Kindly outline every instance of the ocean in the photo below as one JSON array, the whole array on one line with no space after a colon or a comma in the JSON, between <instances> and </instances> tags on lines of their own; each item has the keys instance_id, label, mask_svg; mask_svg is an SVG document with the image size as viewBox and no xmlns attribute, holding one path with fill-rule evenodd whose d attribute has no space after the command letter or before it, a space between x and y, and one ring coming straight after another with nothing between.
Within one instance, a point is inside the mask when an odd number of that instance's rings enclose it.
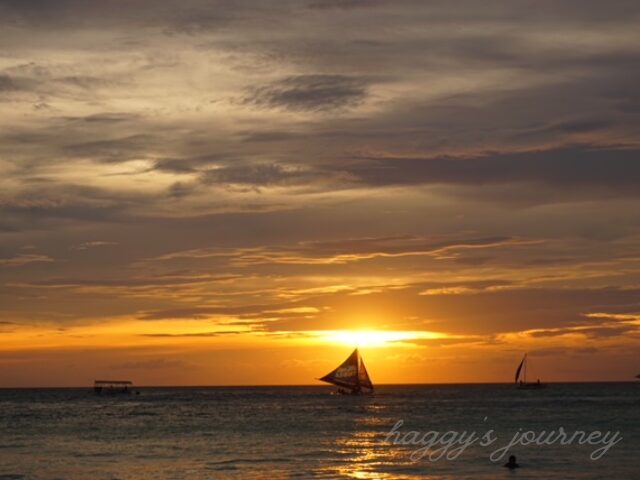
<instances>
[{"instance_id":1,"label":"ocean","mask_svg":"<svg viewBox=\"0 0 640 480\"><path fill-rule=\"evenodd\" d=\"M640 479L640 383L606 383L598 384L552 384L545 390L521 391L510 385L433 385L379 386L372 397L333 396L329 387L257 387L139 388L140 396L97 396L89 389L0 389L0 480L47 479L91 480L142 479L384 479L548 479ZM519 432L527 445L516 444L499 460L495 458ZM511 471L503 466L509 454L515 454L520 468ZM578 431L571 444L559 444ZM599 450L602 455L598 460L590 458ZM548 443L536 444L533 436ZM561 437L560 427L569 435Z\"/></svg>"}]
</instances>

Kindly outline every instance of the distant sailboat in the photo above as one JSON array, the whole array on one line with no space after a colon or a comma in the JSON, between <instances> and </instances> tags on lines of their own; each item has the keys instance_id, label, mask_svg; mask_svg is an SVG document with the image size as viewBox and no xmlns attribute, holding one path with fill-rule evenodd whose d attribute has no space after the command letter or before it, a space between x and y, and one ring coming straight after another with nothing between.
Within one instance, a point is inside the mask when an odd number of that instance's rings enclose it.
<instances>
[{"instance_id":1,"label":"distant sailboat","mask_svg":"<svg viewBox=\"0 0 640 480\"><path fill-rule=\"evenodd\" d=\"M344 394L351 394L355 395L365 393L373 393L373 386L361 356L357 348L351 354L343 363L330 373L319 379L320 380L340 387L337 393Z\"/></svg>"},{"instance_id":2,"label":"distant sailboat","mask_svg":"<svg viewBox=\"0 0 640 480\"><path fill-rule=\"evenodd\" d=\"M636 375L636 377L634 378L640 379L640 374Z\"/></svg>"},{"instance_id":3,"label":"distant sailboat","mask_svg":"<svg viewBox=\"0 0 640 480\"><path fill-rule=\"evenodd\" d=\"M535 382L527 382L527 354L525 353L523 358L516 371L515 376L515 381L517 388L522 389L536 389L545 388L547 385L540 383L539 379Z\"/></svg>"}]
</instances>

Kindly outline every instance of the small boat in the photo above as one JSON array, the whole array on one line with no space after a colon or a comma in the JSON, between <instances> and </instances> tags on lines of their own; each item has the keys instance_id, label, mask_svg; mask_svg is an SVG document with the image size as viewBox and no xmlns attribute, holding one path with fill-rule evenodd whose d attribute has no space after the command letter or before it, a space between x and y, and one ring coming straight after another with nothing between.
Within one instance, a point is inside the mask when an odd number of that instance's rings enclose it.
<instances>
[{"instance_id":1,"label":"small boat","mask_svg":"<svg viewBox=\"0 0 640 480\"><path fill-rule=\"evenodd\" d=\"M529 390L539 389L546 388L545 384L541 383L539 379L535 382L527 382L527 368L528 358L526 352L523 358L516 371L515 376L515 382L518 389ZM522 378L520 377L522 372Z\"/></svg>"},{"instance_id":2,"label":"small boat","mask_svg":"<svg viewBox=\"0 0 640 480\"><path fill-rule=\"evenodd\" d=\"M94 392L98 395L107 394L105 395L123 394L127 395L132 393L132 382L127 380L94 380Z\"/></svg>"},{"instance_id":3,"label":"small boat","mask_svg":"<svg viewBox=\"0 0 640 480\"><path fill-rule=\"evenodd\" d=\"M351 395L369 394L373 393L374 388L369 376L366 368L357 347L346 360L342 364L319 380L340 387L336 394Z\"/></svg>"}]
</instances>

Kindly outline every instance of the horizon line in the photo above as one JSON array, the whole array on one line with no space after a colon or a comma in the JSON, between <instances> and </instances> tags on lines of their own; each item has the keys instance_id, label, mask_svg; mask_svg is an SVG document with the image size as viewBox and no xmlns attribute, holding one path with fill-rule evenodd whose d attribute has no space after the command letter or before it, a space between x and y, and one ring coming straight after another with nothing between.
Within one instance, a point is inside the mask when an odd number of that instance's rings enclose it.
<instances>
[{"instance_id":1,"label":"horizon line","mask_svg":"<svg viewBox=\"0 0 640 480\"><path fill-rule=\"evenodd\" d=\"M300 387L335 388L334 386L323 384L234 384L168 385L138 385L134 383L132 388L283 388ZM464 386L497 385L517 385L513 382L436 382L432 383L414 382L406 383L378 383L373 387L406 386ZM543 383L549 385L574 384L589 384L640 383L639 380L595 380L577 381L573 380L563 381L553 381ZM63 386L0 386L0 390L41 389L93 389L93 384L85 385Z\"/></svg>"}]
</instances>

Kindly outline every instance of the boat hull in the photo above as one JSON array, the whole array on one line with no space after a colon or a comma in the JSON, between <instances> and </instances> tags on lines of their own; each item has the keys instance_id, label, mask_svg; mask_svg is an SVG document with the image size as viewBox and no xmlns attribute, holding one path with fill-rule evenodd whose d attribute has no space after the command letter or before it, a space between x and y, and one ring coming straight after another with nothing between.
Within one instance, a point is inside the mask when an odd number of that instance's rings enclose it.
<instances>
[{"instance_id":1,"label":"boat hull","mask_svg":"<svg viewBox=\"0 0 640 480\"><path fill-rule=\"evenodd\" d=\"M517 385L517 388L521 390L537 390L546 388L547 386L546 384L538 383L521 383Z\"/></svg>"},{"instance_id":2,"label":"boat hull","mask_svg":"<svg viewBox=\"0 0 640 480\"><path fill-rule=\"evenodd\" d=\"M368 391L360 390L351 390L339 389L339 390L331 392L332 395L349 396L371 396L375 393L374 392L373 390Z\"/></svg>"}]
</instances>

